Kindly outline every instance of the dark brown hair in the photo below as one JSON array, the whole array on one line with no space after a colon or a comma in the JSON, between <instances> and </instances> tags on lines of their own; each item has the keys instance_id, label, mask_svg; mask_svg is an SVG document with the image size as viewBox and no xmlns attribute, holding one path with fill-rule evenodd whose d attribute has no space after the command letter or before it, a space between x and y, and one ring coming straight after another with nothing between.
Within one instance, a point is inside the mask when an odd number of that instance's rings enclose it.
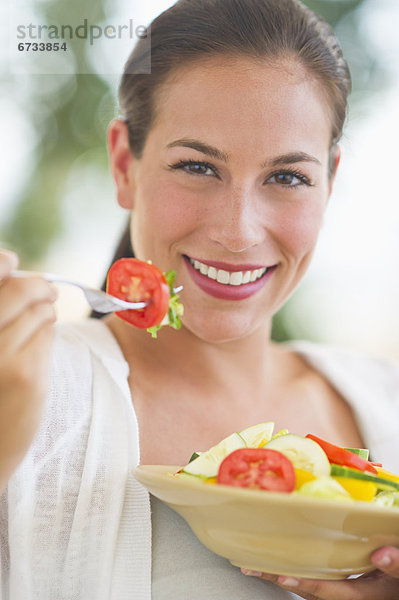
<instances>
[{"instance_id":1,"label":"dark brown hair","mask_svg":"<svg viewBox=\"0 0 399 600\"><path fill-rule=\"evenodd\" d=\"M146 39L139 40L126 63L119 90L120 116L127 122L131 152L137 159L141 156L147 136L156 116L156 103L160 87L174 71L192 62L217 55L250 57L263 62L290 59L297 61L311 74L319 80L325 92L331 112L331 149L341 136L346 115L347 99L351 86L350 73L339 44L330 25L298 0L179 0L174 5L159 15L150 25L151 49ZM127 227L113 260L124 256L133 256L128 229ZM151 74L137 74L142 64L148 62L150 52Z\"/></svg>"},{"instance_id":2,"label":"dark brown hair","mask_svg":"<svg viewBox=\"0 0 399 600\"><path fill-rule=\"evenodd\" d=\"M146 40L140 39L126 63L119 90L120 115L128 125L130 147L133 155L140 158L148 132L155 118L157 92L173 71L191 62L216 55L245 56L264 61L292 58L302 64L324 86L332 113L332 128L331 145L335 144L341 136L346 114L347 98L351 85L350 73L338 42L330 25L298 0L180 0L151 23L151 50ZM148 61L148 52L151 52L151 74L135 75L144 61Z\"/></svg>"}]
</instances>

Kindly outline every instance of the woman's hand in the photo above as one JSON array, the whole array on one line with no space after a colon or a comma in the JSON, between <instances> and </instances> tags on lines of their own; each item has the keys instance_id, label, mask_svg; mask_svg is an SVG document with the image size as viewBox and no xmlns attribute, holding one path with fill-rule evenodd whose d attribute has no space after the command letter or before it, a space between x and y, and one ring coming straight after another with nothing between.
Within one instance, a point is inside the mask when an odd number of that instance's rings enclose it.
<instances>
[{"instance_id":1,"label":"woman's hand","mask_svg":"<svg viewBox=\"0 0 399 600\"><path fill-rule=\"evenodd\" d=\"M11 474L22 460L31 443L39 425L43 405L47 390L50 352L54 335L53 326L56 317L53 304L57 296L55 288L38 276L22 279L10 278L10 271L18 266L18 258L16 254L0 249L0 492L4 489Z\"/></svg>"},{"instance_id":2,"label":"woman's hand","mask_svg":"<svg viewBox=\"0 0 399 600\"><path fill-rule=\"evenodd\" d=\"M304 578L300 579L263 573L258 573L243 570L244 574L258 576L266 580L273 582L281 587L290 591L307 600L399 600L399 548L393 547L382 547L375 551L371 557L372 563L376 566L376 570L354 579L340 581L309 579Z\"/></svg>"}]
</instances>

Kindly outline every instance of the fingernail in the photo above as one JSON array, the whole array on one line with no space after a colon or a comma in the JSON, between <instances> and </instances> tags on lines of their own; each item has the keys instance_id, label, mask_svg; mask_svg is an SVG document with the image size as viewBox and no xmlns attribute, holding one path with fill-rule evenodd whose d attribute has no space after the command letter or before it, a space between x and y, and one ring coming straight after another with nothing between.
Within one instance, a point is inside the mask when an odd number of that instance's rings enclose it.
<instances>
[{"instance_id":1,"label":"fingernail","mask_svg":"<svg viewBox=\"0 0 399 600\"><path fill-rule=\"evenodd\" d=\"M283 576L278 578L278 583L288 587L297 587L299 584L299 580L295 578L291 577L283 577Z\"/></svg>"},{"instance_id":2,"label":"fingernail","mask_svg":"<svg viewBox=\"0 0 399 600\"><path fill-rule=\"evenodd\" d=\"M380 567L387 567L391 565L392 564L392 560L390 556L388 555L386 555L376 561L376 565Z\"/></svg>"},{"instance_id":3,"label":"fingernail","mask_svg":"<svg viewBox=\"0 0 399 600\"><path fill-rule=\"evenodd\" d=\"M242 573L245 575L251 576L255 576L259 577L263 574L261 572L257 571L250 570L246 569L241 569Z\"/></svg>"}]
</instances>

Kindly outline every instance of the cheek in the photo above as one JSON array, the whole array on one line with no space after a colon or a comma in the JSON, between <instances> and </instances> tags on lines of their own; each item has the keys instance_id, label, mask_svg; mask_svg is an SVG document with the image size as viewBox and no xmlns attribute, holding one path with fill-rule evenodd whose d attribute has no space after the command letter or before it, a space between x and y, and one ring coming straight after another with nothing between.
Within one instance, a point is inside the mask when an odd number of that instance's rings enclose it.
<instances>
[{"instance_id":1,"label":"cheek","mask_svg":"<svg viewBox=\"0 0 399 600\"><path fill-rule=\"evenodd\" d=\"M324 212L324 204L318 203L314 205L304 207L300 206L283 212L279 221L279 225L275 232L278 241L284 248L288 255L293 256L299 259L313 250L318 238L319 233L322 225Z\"/></svg>"},{"instance_id":2,"label":"cheek","mask_svg":"<svg viewBox=\"0 0 399 600\"><path fill-rule=\"evenodd\" d=\"M140 239L147 244L154 240L174 243L187 235L196 227L201 218L200 204L192 198L188 192L169 183L158 179L156 185L150 184L143 187L137 197L133 213L134 239Z\"/></svg>"}]
</instances>

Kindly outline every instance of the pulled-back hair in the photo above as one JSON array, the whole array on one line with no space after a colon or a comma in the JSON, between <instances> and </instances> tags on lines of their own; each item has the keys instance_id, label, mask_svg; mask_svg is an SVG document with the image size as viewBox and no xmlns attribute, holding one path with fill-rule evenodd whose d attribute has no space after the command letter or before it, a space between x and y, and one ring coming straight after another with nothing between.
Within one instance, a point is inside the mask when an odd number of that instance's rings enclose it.
<instances>
[{"instance_id":1,"label":"pulled-back hair","mask_svg":"<svg viewBox=\"0 0 399 600\"><path fill-rule=\"evenodd\" d=\"M331 146L335 144L341 136L346 114L347 98L351 85L350 73L339 44L330 25L298 0L180 0L160 15L151 23L151 51L146 40L139 40L127 61L119 90L120 114L128 125L130 149L133 155L140 158L148 132L155 119L157 93L160 87L174 71L192 62L218 55L244 56L267 62L290 58L297 61L322 84L331 112ZM148 61L150 52L151 74L136 74L143 62Z\"/></svg>"}]
</instances>

